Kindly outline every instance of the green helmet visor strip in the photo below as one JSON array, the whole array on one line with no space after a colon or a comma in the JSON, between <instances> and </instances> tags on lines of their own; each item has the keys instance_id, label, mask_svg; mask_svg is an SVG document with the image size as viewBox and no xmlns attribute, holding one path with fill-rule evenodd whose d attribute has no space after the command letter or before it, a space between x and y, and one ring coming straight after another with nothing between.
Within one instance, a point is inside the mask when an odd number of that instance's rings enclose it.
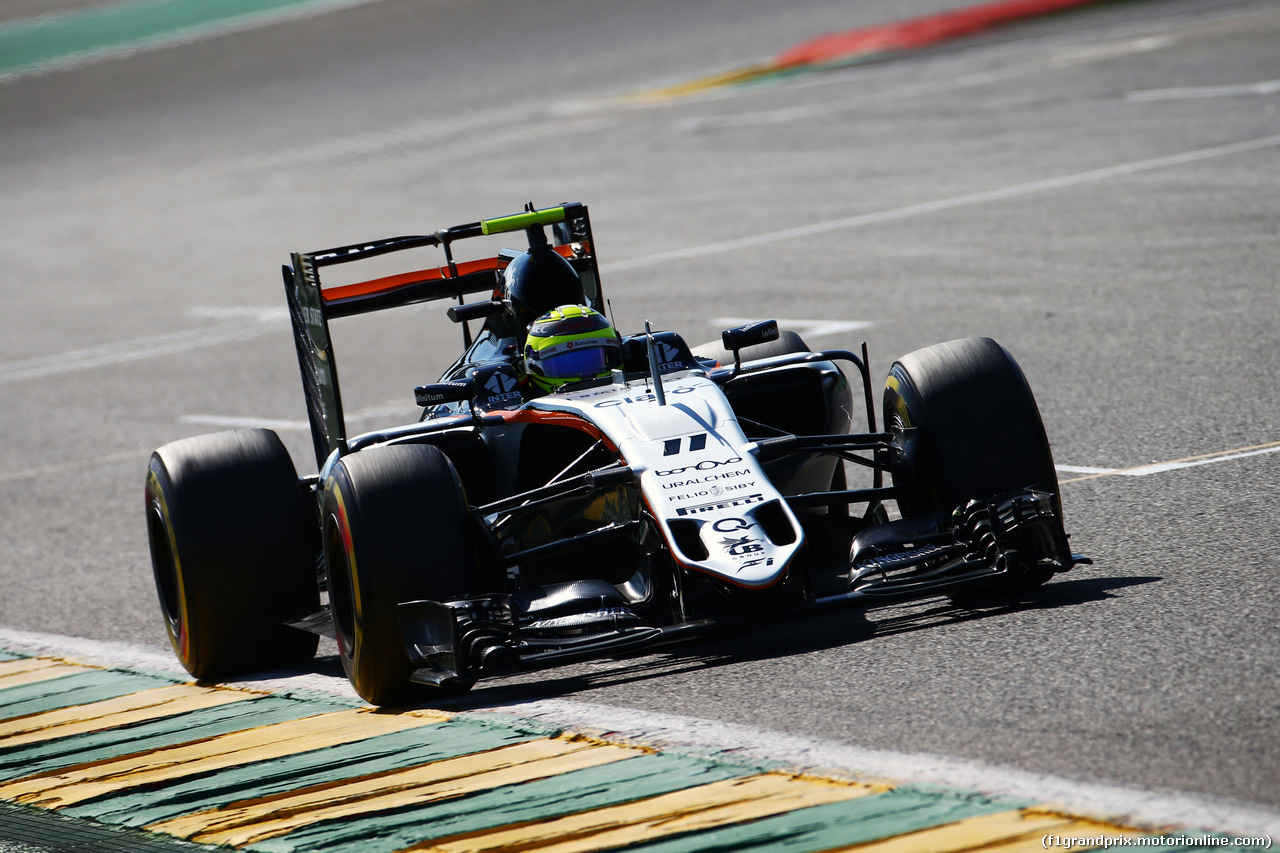
<instances>
[{"instance_id":1,"label":"green helmet visor strip","mask_svg":"<svg viewBox=\"0 0 1280 853\"><path fill-rule=\"evenodd\" d=\"M610 370L621 366L621 345L616 333L605 318L597 312L585 306L571 305L561 307L545 314L531 325L524 353L526 370L535 384L548 389L557 388L569 382L608 375Z\"/></svg>"}]
</instances>

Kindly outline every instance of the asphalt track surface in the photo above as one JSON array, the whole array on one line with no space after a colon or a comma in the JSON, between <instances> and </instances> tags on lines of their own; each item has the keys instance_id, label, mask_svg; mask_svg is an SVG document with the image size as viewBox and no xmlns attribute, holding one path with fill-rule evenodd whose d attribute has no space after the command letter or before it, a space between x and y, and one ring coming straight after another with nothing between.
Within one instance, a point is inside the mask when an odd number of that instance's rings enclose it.
<instances>
[{"instance_id":1,"label":"asphalt track surface","mask_svg":"<svg viewBox=\"0 0 1280 853\"><path fill-rule=\"evenodd\" d=\"M1280 399L1276 392L1280 249L1280 13L1274 3L1189 0L1103 4L879 62L679 100L639 103L619 97L750 64L817 34L952 8L946 2L628 2L385 0L0 83L0 627L165 649L152 589L141 512L142 473L151 447L227 425L276 422L302 470L313 469L277 270L289 252L425 230L571 199L591 205L606 289L624 331L652 322L710 340L727 317L796 319L817 346L869 345L876 377L900 354L944 339L987 334L1009 347L1027 371L1054 447L1073 546L1097 561L1022 599L969 610L936 601L790 623L634 658L485 682L455 709L554 699L633 716L660 712L860 748L965 759L1052 776L1280 806L1280 558L1276 558ZM368 426L413 413L411 386L433 377L459 346L457 331L427 308L347 322L335 335L348 412L366 413Z\"/></svg>"}]
</instances>

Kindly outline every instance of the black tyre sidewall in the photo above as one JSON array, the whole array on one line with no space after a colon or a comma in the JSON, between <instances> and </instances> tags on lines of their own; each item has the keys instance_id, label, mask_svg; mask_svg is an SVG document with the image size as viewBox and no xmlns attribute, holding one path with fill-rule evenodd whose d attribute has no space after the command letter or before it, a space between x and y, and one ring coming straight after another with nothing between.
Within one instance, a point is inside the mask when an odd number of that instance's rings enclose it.
<instances>
[{"instance_id":1,"label":"black tyre sidewall","mask_svg":"<svg viewBox=\"0 0 1280 853\"><path fill-rule=\"evenodd\" d=\"M884 400L886 429L915 428L899 440L904 450L891 470L894 486L900 490L899 504L904 516L954 508L970 499L983 498L1018 489L1033 488L1053 494L1057 502L1059 490L1052 456L1038 408L1023 372L1006 349L987 337L951 341L913 352L894 363L887 381Z\"/></svg>"},{"instance_id":2,"label":"black tyre sidewall","mask_svg":"<svg viewBox=\"0 0 1280 853\"><path fill-rule=\"evenodd\" d=\"M406 445L371 448L346 457L335 464L324 486L322 521L330 604L343 667L358 695L375 705L392 704L407 697L412 670L397 613L399 603L416 600L448 601L477 592L477 560L466 499L453 465L441 451L428 445Z\"/></svg>"},{"instance_id":3,"label":"black tyre sidewall","mask_svg":"<svg viewBox=\"0 0 1280 853\"><path fill-rule=\"evenodd\" d=\"M158 596L170 641L183 667L199 680L300 665L314 655L318 638L283 625L284 621L310 615L319 605L315 560L318 544L309 533L306 508L291 458L276 434L268 430L238 430L186 439L163 446L152 455L146 477L145 494L148 535Z\"/></svg>"}]
</instances>

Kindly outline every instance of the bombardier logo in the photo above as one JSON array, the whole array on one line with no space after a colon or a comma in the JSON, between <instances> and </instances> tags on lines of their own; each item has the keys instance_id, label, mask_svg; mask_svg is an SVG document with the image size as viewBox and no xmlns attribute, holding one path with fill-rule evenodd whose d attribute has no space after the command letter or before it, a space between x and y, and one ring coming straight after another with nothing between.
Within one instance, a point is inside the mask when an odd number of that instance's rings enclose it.
<instances>
[{"instance_id":1,"label":"bombardier logo","mask_svg":"<svg viewBox=\"0 0 1280 853\"><path fill-rule=\"evenodd\" d=\"M704 460L692 465L674 469L656 471L655 474L660 477L672 476L691 471L704 471L711 470L723 465L735 464L742 461L742 457L734 457L726 460Z\"/></svg>"}]
</instances>

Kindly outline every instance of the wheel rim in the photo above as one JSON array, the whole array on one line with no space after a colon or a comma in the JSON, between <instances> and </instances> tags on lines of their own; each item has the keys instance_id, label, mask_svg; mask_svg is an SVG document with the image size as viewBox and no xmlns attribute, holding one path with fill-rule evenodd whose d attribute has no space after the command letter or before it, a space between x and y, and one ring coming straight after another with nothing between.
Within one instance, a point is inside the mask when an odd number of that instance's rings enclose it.
<instances>
[{"instance_id":1,"label":"wheel rim","mask_svg":"<svg viewBox=\"0 0 1280 853\"><path fill-rule=\"evenodd\" d=\"M152 558L153 571L162 611L172 637L181 643L183 637L178 572L163 512L157 501L153 499L148 512L148 529Z\"/></svg>"},{"instance_id":2,"label":"wheel rim","mask_svg":"<svg viewBox=\"0 0 1280 853\"><path fill-rule=\"evenodd\" d=\"M325 558L330 611L334 624L336 638L341 656L350 662L354 656L356 611L350 576L350 565L339 522L335 515L331 514L326 521Z\"/></svg>"}]
</instances>

